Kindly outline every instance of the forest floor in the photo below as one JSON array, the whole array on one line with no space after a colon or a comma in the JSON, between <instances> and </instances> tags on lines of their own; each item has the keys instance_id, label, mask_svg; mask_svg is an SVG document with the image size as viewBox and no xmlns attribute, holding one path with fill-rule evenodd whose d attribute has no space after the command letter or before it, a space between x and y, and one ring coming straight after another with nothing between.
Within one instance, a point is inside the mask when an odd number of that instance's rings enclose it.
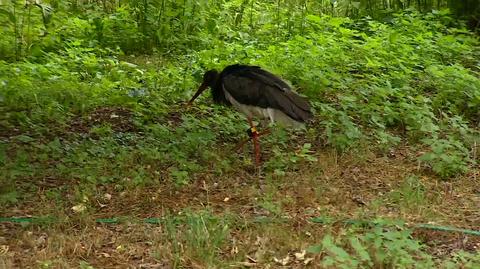
<instances>
[{"instance_id":1,"label":"forest floor","mask_svg":"<svg viewBox=\"0 0 480 269\"><path fill-rule=\"evenodd\" d=\"M72 201L79 188L70 181L62 181L45 175L41 178L32 178L30 183L36 186L35 191L20 202L2 209L2 217L31 216L54 216L59 222L21 223L0 222L0 268L97 268L243 268L247 267L268 268L284 267L289 268L318 267L323 254L304 251L320 243L326 234L348 238L353 235L342 220L371 220L375 219L402 220L408 225L426 223L478 230L480 221L480 190L478 184L480 169L473 169L467 174L450 181L442 181L419 166L416 157L421 153L405 144L384 155L365 150L339 155L333 149L318 147L314 149L315 163L299 164L296 170L282 175L266 174L259 175L254 172L251 165L242 165L239 157L237 170L220 175L214 173L212 162L187 185L180 187L168 182L159 181L148 186L124 189L115 184L96 185L94 194L82 201L89 207L85 210ZM459 250L475 252L480 250L480 236L415 228L412 236L427 246L427 252L436 257L445 257ZM232 143L214 150L220 155L229 155ZM95 219L122 218L122 223L96 223ZM162 225L142 223L143 218L160 218ZM314 217L333 219L333 223L325 224L311 222ZM111 118L101 114L112 112L107 109L93 114L90 119ZM128 122L117 126L119 131L131 131ZM79 122L73 130L88 128L88 124ZM250 156L249 146L237 156ZM129 117L129 112L116 111L120 117ZM264 158L269 158L269 148L264 146Z\"/></svg>"},{"instance_id":2,"label":"forest floor","mask_svg":"<svg viewBox=\"0 0 480 269\"><path fill-rule=\"evenodd\" d=\"M0 9L5 37L0 43L0 68L0 268L304 268L457 268L480 269L480 43L477 35L468 31L449 11L437 10L424 14L409 9L399 14L380 12L378 20L350 9L355 1L342 1L359 19L327 15L312 7L312 3L292 1L215 1L215 7L203 1L134 1L114 10L88 1L49 1L56 7L13 1ZM270 134L261 137L262 166L259 172L254 167L251 142L235 153L234 146L246 137L247 120L228 106L214 105L206 92L187 108L185 104L198 88L206 70L221 70L234 63L260 66L290 83L293 89L309 100L315 118L299 131L274 126ZM71 6L68 2L86 2Z\"/></svg>"}]
</instances>

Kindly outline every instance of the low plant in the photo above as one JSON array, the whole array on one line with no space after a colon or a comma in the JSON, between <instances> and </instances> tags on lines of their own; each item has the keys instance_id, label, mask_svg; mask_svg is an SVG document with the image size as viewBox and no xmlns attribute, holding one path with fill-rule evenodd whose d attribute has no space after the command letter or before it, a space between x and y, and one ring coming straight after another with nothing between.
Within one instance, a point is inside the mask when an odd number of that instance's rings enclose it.
<instances>
[{"instance_id":1,"label":"low plant","mask_svg":"<svg viewBox=\"0 0 480 269\"><path fill-rule=\"evenodd\" d=\"M423 141L430 147L430 151L419 157L419 160L428 165L436 174L445 179L455 175L464 173L468 170L468 166L471 162L469 150L460 141L452 139L440 139L430 138Z\"/></svg>"},{"instance_id":2,"label":"low plant","mask_svg":"<svg viewBox=\"0 0 480 269\"><path fill-rule=\"evenodd\" d=\"M346 231L346 236L336 237L330 234L326 235L320 244L310 247L309 251L313 253L322 254L321 265L326 268L459 268L456 266L464 266L461 268L477 268L474 266L480 266L480 254L460 252L448 259L443 261L438 260L426 251L425 246L420 242L412 237L412 231L406 228L401 225L388 228L379 222L378 224L366 231L361 231L356 228L352 228Z\"/></svg>"},{"instance_id":3,"label":"low plant","mask_svg":"<svg viewBox=\"0 0 480 269\"><path fill-rule=\"evenodd\" d=\"M412 210L417 210L421 208L427 204L426 188L419 178L416 176L407 176L397 189L393 190L389 195L389 199L397 205L403 210L405 209Z\"/></svg>"},{"instance_id":4,"label":"low plant","mask_svg":"<svg viewBox=\"0 0 480 269\"><path fill-rule=\"evenodd\" d=\"M198 212L184 212L184 215L174 217L170 216L166 218L164 224L166 235L172 245L173 256L176 257L177 266L181 264L186 259L179 257L188 257L193 260L202 262L208 267L213 266L219 262L218 258L222 248L228 238L230 231L230 225L228 216L216 216L206 211Z\"/></svg>"}]
</instances>

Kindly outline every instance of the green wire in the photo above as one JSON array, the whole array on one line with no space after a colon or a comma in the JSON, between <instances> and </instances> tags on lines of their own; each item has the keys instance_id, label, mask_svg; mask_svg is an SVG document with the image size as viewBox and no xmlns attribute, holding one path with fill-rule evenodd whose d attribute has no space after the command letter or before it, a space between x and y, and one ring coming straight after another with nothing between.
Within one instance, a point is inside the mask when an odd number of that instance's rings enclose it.
<instances>
[{"instance_id":1,"label":"green wire","mask_svg":"<svg viewBox=\"0 0 480 269\"><path fill-rule=\"evenodd\" d=\"M439 231L450 232L458 232L471 235L480 236L480 231L476 230L465 229L447 226L443 226L428 224L417 224L410 227L417 229L426 229ZM356 225L369 226L380 225L382 224L376 221L360 220L343 220L342 223L349 225ZM313 223L330 224L336 222L327 218L322 218L318 217L310 219Z\"/></svg>"},{"instance_id":2,"label":"green wire","mask_svg":"<svg viewBox=\"0 0 480 269\"><path fill-rule=\"evenodd\" d=\"M416 227L414 228L420 228L436 230L440 231L451 232L460 232L460 233L473 235L480 236L480 231L465 229L453 227L443 226L439 226L428 224L419 224L414 226Z\"/></svg>"},{"instance_id":3,"label":"green wire","mask_svg":"<svg viewBox=\"0 0 480 269\"><path fill-rule=\"evenodd\" d=\"M56 220L52 217L11 217L3 218L5 217L0 217L0 222L4 222L23 223L38 223L53 222Z\"/></svg>"},{"instance_id":4,"label":"green wire","mask_svg":"<svg viewBox=\"0 0 480 269\"><path fill-rule=\"evenodd\" d=\"M412 226L412 228L419 229L427 229L445 232L457 232L476 236L480 236L480 231L446 226L441 226L429 224L417 224ZM326 218L316 217L309 220L314 223L325 224L332 224L336 222L340 222L346 225L359 225L366 226L381 225L383 224L377 221L359 220L350 220L336 221L330 218ZM0 217L0 222L25 223L50 223L55 222L55 219L52 217ZM102 218L94 220L96 223L113 224L117 224L125 221L125 218ZM161 224L163 219L159 218L146 218L141 221L150 224ZM282 222L282 220L265 218L259 218L254 221L261 223L278 222Z\"/></svg>"}]
</instances>

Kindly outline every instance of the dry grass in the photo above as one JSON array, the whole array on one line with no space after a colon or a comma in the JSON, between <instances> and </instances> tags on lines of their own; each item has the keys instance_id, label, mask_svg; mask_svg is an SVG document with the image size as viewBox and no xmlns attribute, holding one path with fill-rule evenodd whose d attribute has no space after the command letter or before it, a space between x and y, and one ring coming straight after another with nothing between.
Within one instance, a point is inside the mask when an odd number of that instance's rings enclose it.
<instances>
[{"instance_id":1,"label":"dry grass","mask_svg":"<svg viewBox=\"0 0 480 269\"><path fill-rule=\"evenodd\" d=\"M342 224L324 225L309 223L308 218L318 216L328 216L337 219L365 219L378 218L401 219L411 223L427 222L473 229L479 229L480 215L478 208L480 201L478 186L474 179L475 170L468 175L448 182L440 181L418 167L408 156L416 156L409 148L402 148L389 157L380 156L367 152L362 153L363 161L355 154L339 156L333 151L318 153L318 163L302 164L303 169L280 177L271 175L259 179L245 170L219 178L209 173L202 174L189 185L180 188L168 183L120 191L109 185L98 187L96 195L88 200L89 212L79 215L70 210L74 203L69 199L76 188L66 186L61 200L48 199L45 193L54 186L42 188L28 200L16 206L2 210L9 216L46 215L60 216L62 223L37 225L0 224L0 268L76 268L82 263L98 268L169 268L181 266L185 268L211 268L240 267L276 268L287 255L289 268L304 267L302 261L295 259L295 254L320 241L326 233L342 234ZM443 257L458 250L477 251L480 247L480 238L458 234L418 230L414 236L427 243L432 254ZM170 231L167 224L158 225L137 223L107 224L94 224L94 218L108 218L113 216L128 216L135 219L151 217L165 217L175 229ZM215 222L197 222L182 217L207 212L218 220L224 220L229 231L220 243L210 243L220 232L222 226ZM410 202L404 179L415 174L422 189L418 196ZM200 229L200 236L208 235L204 242L197 237L194 241L203 247L195 246L189 234L195 235L195 229ZM260 218L268 218L267 222L259 222ZM176 217L184 221L175 224ZM307 254L311 259L319 257ZM204 258L211 253L212 259ZM310 265L316 267L315 260Z\"/></svg>"}]
</instances>

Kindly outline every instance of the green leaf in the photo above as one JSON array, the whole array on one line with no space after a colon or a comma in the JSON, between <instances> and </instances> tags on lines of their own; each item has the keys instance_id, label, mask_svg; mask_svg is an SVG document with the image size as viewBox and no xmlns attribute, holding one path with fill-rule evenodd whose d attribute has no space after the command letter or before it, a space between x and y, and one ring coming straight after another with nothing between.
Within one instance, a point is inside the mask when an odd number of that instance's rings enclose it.
<instances>
[{"instance_id":1,"label":"green leaf","mask_svg":"<svg viewBox=\"0 0 480 269\"><path fill-rule=\"evenodd\" d=\"M310 253L317 254L321 252L323 248L322 249L322 245L313 245L315 246L310 246L305 250Z\"/></svg>"},{"instance_id":2,"label":"green leaf","mask_svg":"<svg viewBox=\"0 0 480 269\"><path fill-rule=\"evenodd\" d=\"M10 11L4 8L0 8L0 14L2 14L6 15L9 19L9 20L11 23L15 23L16 20L13 12L14 11Z\"/></svg>"},{"instance_id":3,"label":"green leaf","mask_svg":"<svg viewBox=\"0 0 480 269\"><path fill-rule=\"evenodd\" d=\"M368 252L364 246L362 246L361 242L355 237L351 238L350 239L350 243L353 248L357 253L360 257L361 261L367 262L371 262L371 260L370 256Z\"/></svg>"},{"instance_id":4,"label":"green leaf","mask_svg":"<svg viewBox=\"0 0 480 269\"><path fill-rule=\"evenodd\" d=\"M15 139L21 142L25 143L29 143L35 141L35 139L29 136L25 135L19 135L15 137Z\"/></svg>"},{"instance_id":5,"label":"green leaf","mask_svg":"<svg viewBox=\"0 0 480 269\"><path fill-rule=\"evenodd\" d=\"M306 19L312 22L319 23L321 22L321 18L319 16L313 15L308 15L307 14Z\"/></svg>"}]
</instances>

